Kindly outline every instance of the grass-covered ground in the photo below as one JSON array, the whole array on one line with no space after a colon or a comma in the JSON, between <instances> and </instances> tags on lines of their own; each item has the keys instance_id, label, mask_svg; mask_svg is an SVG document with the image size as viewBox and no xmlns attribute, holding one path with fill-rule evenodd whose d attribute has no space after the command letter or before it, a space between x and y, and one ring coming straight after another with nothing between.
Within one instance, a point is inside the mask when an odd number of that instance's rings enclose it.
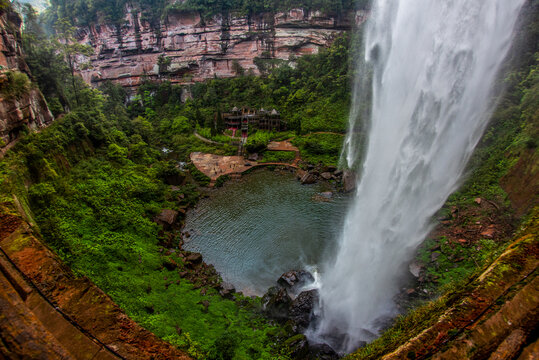
<instances>
[{"instance_id":1,"label":"grass-covered ground","mask_svg":"<svg viewBox=\"0 0 539 360\"><path fill-rule=\"evenodd\" d=\"M290 162L294 160L295 158L295 152L291 151L266 151L263 153L263 157L262 162L266 163L283 162Z\"/></svg>"},{"instance_id":2,"label":"grass-covered ground","mask_svg":"<svg viewBox=\"0 0 539 360\"><path fill-rule=\"evenodd\" d=\"M287 351L281 345L290 333L261 316L258 302L238 295L235 301L223 298L217 292L219 277L211 267L187 263L187 253L178 248L180 241L178 229L163 229L152 220L163 209L182 210L194 205L199 197L197 180L204 183L205 179L195 172L192 177L176 169L177 160L185 160L191 151L227 152L226 147L209 145L198 140L178 121L163 120L159 125L126 117L119 121L116 114L104 112L111 104L97 92L89 91L88 107L78 108L38 134L27 134L0 162L0 191L3 199L10 199L14 193L23 203L28 204L44 240L73 270L77 276L87 276L111 297L127 314L144 327L199 359L262 359L287 358ZM167 131L160 141L156 141L161 131ZM176 181L187 175L186 183Z\"/></svg>"},{"instance_id":3,"label":"grass-covered ground","mask_svg":"<svg viewBox=\"0 0 539 360\"><path fill-rule=\"evenodd\" d=\"M179 275L186 269L177 249L171 255L160 243L159 227L151 219L163 208L174 208L181 204L171 200L186 190L173 193L155 175L151 168L138 166L128 162L120 164L101 159L90 159L80 163L60 182L36 184L30 190L30 196L38 222L46 239L77 274L88 276L132 317L137 322L160 337L177 346L186 350L196 358L221 358L220 353L224 352L239 359L268 359L276 357L272 335L279 333L279 328L268 325L267 321L256 314L256 302L244 299L246 307L240 306L236 302L222 298L213 287L200 288ZM178 267L168 271L164 263L178 263ZM223 346L223 339L229 339Z\"/></svg>"}]
</instances>

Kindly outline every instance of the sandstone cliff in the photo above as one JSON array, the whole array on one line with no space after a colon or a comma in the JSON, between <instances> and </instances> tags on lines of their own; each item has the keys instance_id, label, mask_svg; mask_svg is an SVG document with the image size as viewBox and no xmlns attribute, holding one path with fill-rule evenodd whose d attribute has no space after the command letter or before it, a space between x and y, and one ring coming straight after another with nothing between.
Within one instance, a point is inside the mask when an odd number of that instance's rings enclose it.
<instances>
[{"instance_id":1,"label":"sandstone cliff","mask_svg":"<svg viewBox=\"0 0 539 360\"><path fill-rule=\"evenodd\" d=\"M28 90L17 96L10 97L0 94L0 138L5 146L17 139L20 131L27 126L31 131L45 126L53 121L53 117L47 106L45 99L41 93L37 88L30 86ZM24 73L30 76L30 71L24 60L20 42L22 21L18 14L9 11L0 15L0 81L7 81L6 74L10 73Z\"/></svg>"},{"instance_id":2,"label":"sandstone cliff","mask_svg":"<svg viewBox=\"0 0 539 360\"><path fill-rule=\"evenodd\" d=\"M92 45L95 54L90 58L79 57L78 61L81 74L86 82L95 86L106 80L112 80L126 87L137 87L144 78L157 79L164 75L174 83L189 83L217 77L231 77L236 75L233 64L237 61L245 71L252 71L257 75L259 71L254 58L287 60L292 56L317 53L319 49L328 46L337 35L365 21L367 14L363 11L344 15L339 18L326 16L319 12L311 12L300 9L294 9L284 13L262 14L253 17L239 16L217 16L209 20L202 19L198 13L188 12L178 12L169 14L161 26L157 29L141 19L140 14L133 11L127 11L124 24L120 26L110 25L97 25L79 30L78 38L81 43ZM170 64L160 68L158 62L160 57L170 59Z\"/></svg>"}]
</instances>

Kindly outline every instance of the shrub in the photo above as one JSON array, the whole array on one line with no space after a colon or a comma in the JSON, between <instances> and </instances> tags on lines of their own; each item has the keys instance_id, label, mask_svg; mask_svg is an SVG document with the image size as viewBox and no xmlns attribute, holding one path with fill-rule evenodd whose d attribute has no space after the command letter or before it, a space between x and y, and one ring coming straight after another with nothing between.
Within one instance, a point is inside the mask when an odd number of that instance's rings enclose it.
<instances>
[{"instance_id":1,"label":"shrub","mask_svg":"<svg viewBox=\"0 0 539 360\"><path fill-rule=\"evenodd\" d=\"M31 83L27 75L21 72L15 71L9 71L4 73L5 77L3 82L0 85L0 92L5 98L12 99L17 99L28 92L30 89Z\"/></svg>"},{"instance_id":2,"label":"shrub","mask_svg":"<svg viewBox=\"0 0 539 360\"><path fill-rule=\"evenodd\" d=\"M107 155L109 159L120 163L124 162L127 158L128 153L128 149L113 143L108 146Z\"/></svg>"},{"instance_id":3,"label":"shrub","mask_svg":"<svg viewBox=\"0 0 539 360\"><path fill-rule=\"evenodd\" d=\"M218 338L217 338L209 352L208 359L213 360L232 360L234 357L236 349L238 345L238 340L235 333L226 332Z\"/></svg>"}]
</instances>

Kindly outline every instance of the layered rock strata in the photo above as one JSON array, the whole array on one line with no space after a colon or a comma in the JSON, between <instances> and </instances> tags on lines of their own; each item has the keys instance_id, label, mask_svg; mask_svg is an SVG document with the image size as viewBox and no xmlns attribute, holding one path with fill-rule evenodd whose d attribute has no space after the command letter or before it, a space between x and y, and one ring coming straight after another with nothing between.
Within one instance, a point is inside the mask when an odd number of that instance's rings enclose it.
<instances>
[{"instance_id":1,"label":"layered rock strata","mask_svg":"<svg viewBox=\"0 0 539 360\"><path fill-rule=\"evenodd\" d=\"M0 94L0 138L5 146L17 139L21 131L26 128L30 130L36 130L45 126L52 122L54 118L48 108L45 100L41 92L36 88L31 86L25 93L10 97ZM18 14L11 12L0 14L0 81L7 81L6 76L7 72L17 72L24 73L30 76L30 71L24 60L20 42L22 21Z\"/></svg>"},{"instance_id":2,"label":"layered rock strata","mask_svg":"<svg viewBox=\"0 0 539 360\"><path fill-rule=\"evenodd\" d=\"M86 82L95 86L109 79L126 87L137 87L145 78L152 79L166 78L172 82L185 84L217 77L231 77L237 75L240 66L244 71L259 74L261 69L254 63L256 58L262 63L268 60L289 60L291 56L298 56L317 53L319 49L330 45L333 40L343 32L365 21L367 14L363 11L343 15L339 18L326 16L322 13L296 9L284 13L262 14L252 17L228 15L216 16L208 20L193 12L177 12L169 14L165 21L157 28L142 20L140 14L128 9L123 25L98 25L79 29L78 40L93 47L94 55L90 57L79 57L78 61L80 72Z\"/></svg>"}]
</instances>

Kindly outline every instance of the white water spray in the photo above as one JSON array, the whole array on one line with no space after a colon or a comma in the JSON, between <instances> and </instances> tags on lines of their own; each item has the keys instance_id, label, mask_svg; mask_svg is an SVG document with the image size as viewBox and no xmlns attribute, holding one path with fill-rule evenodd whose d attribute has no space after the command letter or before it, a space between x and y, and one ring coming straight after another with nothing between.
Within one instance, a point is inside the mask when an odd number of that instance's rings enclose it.
<instances>
[{"instance_id":1,"label":"white water spray","mask_svg":"<svg viewBox=\"0 0 539 360\"><path fill-rule=\"evenodd\" d=\"M398 291L399 273L406 271L406 263L431 229L430 219L457 187L466 164L481 136L491 114L492 104L492 88L501 64L510 46L513 31L523 0L375 0L365 39L365 60L372 70L372 93L368 142L355 199L347 216L338 254L335 261L323 275L321 288L322 316L320 323L310 336L328 342L336 349L345 352L353 350L359 342L372 340L380 329L377 323L381 318L395 315L394 297ZM356 84L350 124L350 129L357 129L365 87ZM345 154L350 167L357 166L359 144L352 131L345 142ZM364 78L357 78L357 84L364 82Z\"/></svg>"}]
</instances>

